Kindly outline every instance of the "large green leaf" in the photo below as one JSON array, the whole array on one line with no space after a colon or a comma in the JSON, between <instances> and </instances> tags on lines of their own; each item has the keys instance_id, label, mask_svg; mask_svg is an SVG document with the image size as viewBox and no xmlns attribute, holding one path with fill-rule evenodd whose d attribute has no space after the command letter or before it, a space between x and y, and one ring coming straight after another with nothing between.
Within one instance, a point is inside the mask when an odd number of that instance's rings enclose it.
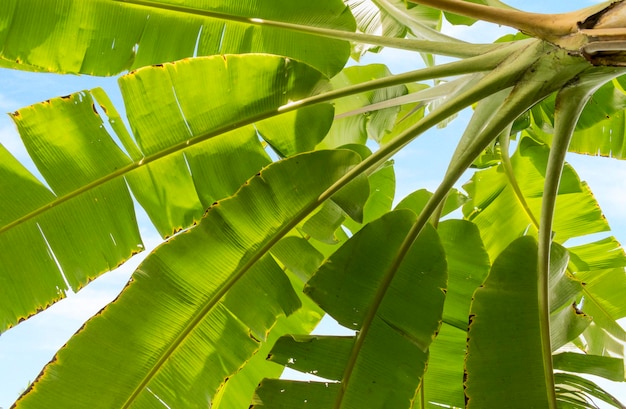
<instances>
[{"instance_id":1,"label":"large green leaf","mask_svg":"<svg viewBox=\"0 0 626 409\"><path fill-rule=\"evenodd\" d=\"M318 204L318 197L359 161L358 156L348 150L316 152L297 156L272 165L248 181L234 196L211 207L198 225L161 246L140 265L122 295L95 317L64 347L17 404L17 408L47 407L50 401L63 408L136 408L153 407L161 402L171 407L207 407L219 386L243 365L257 349L278 316L291 314L301 306L287 277L268 253L271 247Z\"/></svg>"},{"instance_id":2,"label":"large green leaf","mask_svg":"<svg viewBox=\"0 0 626 409\"><path fill-rule=\"evenodd\" d=\"M183 146L194 138L206 138L240 127L256 116L276 116L279 107L308 95L313 91L319 91L324 82L323 77L307 66L287 59L264 56L230 56L225 60L219 57L208 59L205 63L189 60L164 65L161 69L143 69L120 79L120 84L129 114L129 120L139 147L146 156L159 156L172 147ZM184 155L166 159L173 162L168 167L161 163L147 165L145 170L131 174L128 179L133 192L161 233L167 235L198 220L208 206L221 197L207 192L215 184L227 185L226 191L232 192L251 174L228 165L229 161L239 163L251 161L250 166L258 164L259 160L242 157L247 151L225 147L208 152L201 147L199 152L192 150ZM325 135L332 120L333 111L327 104L280 116L283 125L267 130L268 125L262 125L263 134L272 145L281 146L284 154L294 154L296 144L309 151ZM245 132L252 148L251 139L257 138L258 128L250 126L236 132ZM219 152L223 162L214 162L213 157ZM211 105L206 103L208 96L213 96ZM173 203L169 195L174 195L174 200L181 203ZM185 190L186 195L175 190ZM310 127L310 121L318 125ZM209 83L204 78L213 78ZM164 190L163 183L169 188Z\"/></svg>"},{"instance_id":3,"label":"large green leaf","mask_svg":"<svg viewBox=\"0 0 626 409\"><path fill-rule=\"evenodd\" d=\"M0 332L64 296L69 288L76 291L101 273L112 269L143 248L135 218L131 197L123 179L106 180L112 170L129 164L131 160L119 149L101 126L101 122L92 109L91 98L85 92L63 99L56 99L13 113L27 148L52 189L50 190L37 180L17 161L4 148L0 148L0 205L1 218L0 237L0 275L4 294L0 299ZM78 191L95 180L101 180L96 186L84 192ZM73 200L62 202L58 198L74 195Z\"/></svg>"},{"instance_id":4,"label":"large green leaf","mask_svg":"<svg viewBox=\"0 0 626 409\"><path fill-rule=\"evenodd\" d=\"M0 332L62 297L69 287L75 291L103 272L113 268L142 248L127 183L160 232L166 237L198 221L211 204L234 193L242 183L269 162L253 124L264 118L278 117L280 107L318 91L325 81L322 75L311 67L286 58L264 55L199 58L140 70L120 79L134 135L130 135L120 122L119 115L102 91L83 92L24 108L12 114L31 157L50 186L50 190L37 180L2 147L0 154L0 242L3 249L0 255L0 276L4 293L0 300ZM283 126L263 133L274 144L289 146L286 153L293 154L298 148L311 149L324 135L332 119L332 107L323 104L298 111L282 113ZM107 118L128 155L118 147L104 125ZM303 126L302 121L314 121L327 126Z\"/></svg>"},{"instance_id":5,"label":"large green leaf","mask_svg":"<svg viewBox=\"0 0 626 409\"><path fill-rule=\"evenodd\" d=\"M435 229L428 225L404 255L398 253L405 235L415 221L416 215L412 211L398 210L387 214L364 227L327 260L307 284L305 291L310 296L343 326L360 331L356 337L286 337L272 349L272 359L282 364L327 378L341 381L340 385L336 383L304 383L268 380L262 382L254 401L255 407L290 408L303 407L328 408L335 402L335 407L408 408L416 392L426 365L428 348L440 326L446 279L446 266L445 257ZM394 275L389 285L386 281L390 270Z\"/></svg>"},{"instance_id":6,"label":"large green leaf","mask_svg":"<svg viewBox=\"0 0 626 409\"><path fill-rule=\"evenodd\" d=\"M466 408L496 408L506 401L509 408L541 408L548 407L547 383L544 379L544 374L540 331L538 299L537 244L534 238L526 236L513 241L494 262L488 277L481 288L477 289L472 303L468 336L466 368Z\"/></svg>"},{"instance_id":7,"label":"large green leaf","mask_svg":"<svg viewBox=\"0 0 626 409\"><path fill-rule=\"evenodd\" d=\"M428 369L424 377L422 388L426 408L436 408L446 404L452 407L463 407L465 403L464 396L464 362L466 353L467 329L470 306L474 292L483 282L490 268L489 258L483 246L478 229L472 222L458 220L450 220L439 223L438 229L446 254L448 265L448 289L444 306L442 327L429 349Z\"/></svg>"},{"instance_id":8,"label":"large green leaf","mask_svg":"<svg viewBox=\"0 0 626 409\"><path fill-rule=\"evenodd\" d=\"M347 7L339 0L306 1L280 0L269 2L253 0L243 2L188 0L184 1L158 0L143 2L142 6L130 5L123 1L101 0L6 0L0 10L0 66L20 67L51 72L81 73L95 75L111 75L144 66L178 60L186 57L222 54L263 52L286 56L310 63L331 77L341 69L349 56L350 46L348 42L327 39L259 24L263 19L302 25L307 25L354 31L355 22ZM195 9L211 16L177 12L161 8L175 5Z\"/></svg>"}]
</instances>

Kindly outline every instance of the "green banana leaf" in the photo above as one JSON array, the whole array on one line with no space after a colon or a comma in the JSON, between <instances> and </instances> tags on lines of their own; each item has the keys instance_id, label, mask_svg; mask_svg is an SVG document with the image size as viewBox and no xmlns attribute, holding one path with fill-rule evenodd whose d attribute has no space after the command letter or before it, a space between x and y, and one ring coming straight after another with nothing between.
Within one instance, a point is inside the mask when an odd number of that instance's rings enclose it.
<instances>
[{"instance_id":1,"label":"green banana leaf","mask_svg":"<svg viewBox=\"0 0 626 409\"><path fill-rule=\"evenodd\" d=\"M391 211L394 199L396 186L396 178L393 159L384 164L368 177L370 195L369 196L363 207L363 219L362 223L358 223L351 219L347 218L343 221L343 226L350 230L353 235L370 222L378 218Z\"/></svg>"},{"instance_id":2,"label":"green banana leaf","mask_svg":"<svg viewBox=\"0 0 626 409\"><path fill-rule=\"evenodd\" d=\"M412 4L399 0L347 0L346 3L349 7L357 22L357 29L364 33L389 37L403 38L410 34L416 38L444 41L457 41L439 32L442 14L439 10L424 6ZM366 44L355 44L352 55L357 61L368 52L379 52L383 47ZM424 59L428 62L434 63L434 58L430 56Z\"/></svg>"},{"instance_id":3,"label":"green banana leaf","mask_svg":"<svg viewBox=\"0 0 626 409\"><path fill-rule=\"evenodd\" d=\"M622 382L626 380L624 370L623 359L569 352L564 352L553 356L553 362L555 369L570 372L585 373L603 377L610 380L618 382Z\"/></svg>"},{"instance_id":4,"label":"green banana leaf","mask_svg":"<svg viewBox=\"0 0 626 409\"><path fill-rule=\"evenodd\" d=\"M271 377L279 377L283 369L266 360L272 347L281 335L292 333L310 333L320 321L324 312L301 292L304 281L299 277L288 274L302 304L299 310L288 317L279 317L266 341L246 364L242 369L232 376L228 377L217 392L212 402L212 409L231 409L248 407L260 379ZM272 254L275 255L276 245L272 249ZM290 237L287 237L276 243L278 244Z\"/></svg>"},{"instance_id":5,"label":"green banana leaf","mask_svg":"<svg viewBox=\"0 0 626 409\"><path fill-rule=\"evenodd\" d=\"M325 262L305 287L305 292L344 327L360 331L356 337L314 336L293 336L282 338L272 349L270 359L283 365L326 378L329 382L304 383L286 380L263 380L251 407L293 408L308 407L318 408L337 407L399 408L409 407L419 385L428 357L428 348L440 326L444 297L446 277L445 257L435 229L427 225L405 255L398 254L400 244L417 217L412 211L399 210L387 214L365 226ZM386 274L390 268L394 268L392 281L386 286ZM421 311L419 319L415 316L414 311ZM360 258L354 258L354 254L362 254Z\"/></svg>"},{"instance_id":6,"label":"green banana leaf","mask_svg":"<svg viewBox=\"0 0 626 409\"><path fill-rule=\"evenodd\" d=\"M263 55L200 58L139 70L120 79L133 136L119 122L119 116L102 91L82 92L22 109L12 114L31 157L48 183L49 189L36 179L4 149L0 148L0 196L13 199L0 201L0 272L4 291L0 301L0 332L64 297L69 288L76 291L100 274L115 267L143 248L139 235L128 185L162 235L168 236L199 221L206 209L216 201L234 193L242 183L271 161L259 141L254 124L278 116L280 107L319 91L326 81L319 72L308 66L283 57ZM264 134L272 144L282 146L285 153L292 154L299 149L312 149L324 135L332 119L332 106L322 104L302 110L279 115L284 125ZM298 121L314 121L327 125L301 127ZM104 124L108 118L116 135L109 135ZM124 151L114 142L114 137L121 141ZM253 78L256 87L247 86Z\"/></svg>"},{"instance_id":7,"label":"green banana leaf","mask_svg":"<svg viewBox=\"0 0 626 409\"><path fill-rule=\"evenodd\" d=\"M548 407L546 389L548 385L544 378L544 374L540 331L538 298L537 245L535 238L526 236L515 240L497 257L485 282L475 293L471 308L468 336L466 366L466 405L467 409L499 407L505 401L510 408ZM509 388L504 385L515 384L516 388Z\"/></svg>"},{"instance_id":8,"label":"green banana leaf","mask_svg":"<svg viewBox=\"0 0 626 409\"><path fill-rule=\"evenodd\" d=\"M587 379L574 375L566 373L555 373L555 379L557 390L557 402L559 408L567 409L571 408L594 409L598 408L596 402L602 401L618 409L623 409L626 407L613 396L607 392L597 384Z\"/></svg>"},{"instance_id":9,"label":"green banana leaf","mask_svg":"<svg viewBox=\"0 0 626 409\"><path fill-rule=\"evenodd\" d=\"M233 196L211 207L197 226L177 236L155 250L138 268L121 296L88 322L57 355L16 404L16 408L44 407L50 403L66 408L142 408L162 404L172 407L207 407L218 390L258 349L279 316L294 313L301 305L288 278L269 253L272 246L293 228L295 223L319 205L319 196L359 162L359 157L350 150L315 152L296 156L271 165L252 178Z\"/></svg>"},{"instance_id":10,"label":"green banana leaf","mask_svg":"<svg viewBox=\"0 0 626 409\"><path fill-rule=\"evenodd\" d=\"M421 213L424 207L433 194L425 189L420 189L408 195L399 202L395 209L402 209L404 208L412 210L417 214ZM445 216L460 208L469 199L464 194L455 189L451 189L445 202L442 211L442 216Z\"/></svg>"},{"instance_id":11,"label":"green banana leaf","mask_svg":"<svg viewBox=\"0 0 626 409\"><path fill-rule=\"evenodd\" d=\"M468 320L473 293L483 282L490 269L489 258L483 246L478 229L473 223L461 220L448 220L440 223L438 229L446 254L448 265L448 289L444 306L442 327L429 349L428 369L425 375L421 392L424 398L425 408L436 408L445 405L452 407L464 407L465 403L463 386L464 378L464 365L466 350Z\"/></svg>"},{"instance_id":12,"label":"green banana leaf","mask_svg":"<svg viewBox=\"0 0 626 409\"><path fill-rule=\"evenodd\" d=\"M389 108L359 115L354 115L343 118L339 118L335 120L328 134L317 148L334 148L348 144L364 144L369 139L379 141L392 129L399 111L400 107ZM338 89L366 81L385 77L392 74L385 65L379 64L371 64L373 65L349 67L343 70L330 81L334 89ZM359 98L346 98L338 100L335 105L337 115L378 102L398 97L407 93L407 88L403 85L362 93Z\"/></svg>"},{"instance_id":13,"label":"green banana leaf","mask_svg":"<svg viewBox=\"0 0 626 409\"><path fill-rule=\"evenodd\" d=\"M354 31L355 22L347 7L339 0L305 1L283 0L270 3L256 0L238 4L227 0L207 2L199 0L186 0L184 6L205 14L193 14L167 10L182 6L181 2L164 0L144 1L139 5L113 0L5 0L0 11L0 66L50 72L79 73L104 76L113 75L145 66L173 61L188 57L235 53L272 53L307 62L330 77L342 69L349 56L350 46L348 42L323 38L290 30L266 26L262 20Z\"/></svg>"},{"instance_id":14,"label":"green banana leaf","mask_svg":"<svg viewBox=\"0 0 626 409\"><path fill-rule=\"evenodd\" d=\"M482 238L492 259L514 240L525 233L536 235L537 229L530 215L526 212L511 186L502 166L496 166L477 172L464 187L471 199L462 207L465 217L477 224L480 229ZM558 196L553 230L555 234L554 240L559 243L564 243L567 239L610 230L608 224L602 214L598 204L587 185L580 181L574 170L566 164L563 174ZM535 220L538 220L544 183L544 176L549 150L546 146L526 136L520 142L517 150L511 159L515 177Z\"/></svg>"},{"instance_id":15,"label":"green banana leaf","mask_svg":"<svg viewBox=\"0 0 626 409\"><path fill-rule=\"evenodd\" d=\"M585 107L578 121L568 151L593 156L601 156L622 159L626 158L626 144L624 137L626 126L625 118L626 100L626 94L623 87L625 79L619 77L602 86L593 96ZM528 127L524 132L539 140L551 143L553 130L555 97L552 96L531 110L531 119Z\"/></svg>"},{"instance_id":16,"label":"green banana leaf","mask_svg":"<svg viewBox=\"0 0 626 409\"><path fill-rule=\"evenodd\" d=\"M625 315L622 301L626 290L624 275L625 254L615 239L605 239L593 243L572 247L573 260L568 268L565 291L559 302L553 302L556 297L553 293L551 325L552 346L556 349L568 342L575 341L589 354L602 355L610 351L620 357L624 355L622 343L610 341L612 337L624 341L626 334L616 321ZM520 234L536 234L536 226L512 189L502 168L498 166L476 173L466 188L471 199L464 207L464 214L479 226L485 244L492 258L504 246ZM557 209L554 226L555 241L562 243L571 238L608 230L608 225L586 184L580 182L570 166L566 165L557 200ZM545 168L548 152L547 148L529 137L524 137L519 143L518 150L512 158L513 170L525 200L536 219L539 214L540 199L544 180L542 172ZM602 287L587 284L593 279L603 283ZM597 350L594 346L599 346L605 341L606 349ZM582 341L574 339L582 333ZM591 319L597 325L589 326Z\"/></svg>"},{"instance_id":17,"label":"green banana leaf","mask_svg":"<svg viewBox=\"0 0 626 409\"><path fill-rule=\"evenodd\" d=\"M584 283L581 307L586 313L592 316L597 326L592 326L583 335L587 345L582 348L590 354L624 357L624 341L626 341L626 332L616 321L626 316L626 311L623 305L623 298L626 294L626 275L624 271L626 264L626 254L620 243L613 236L591 243L572 247L568 250L574 256L573 263L577 279ZM600 342L604 342L606 346L600 347Z\"/></svg>"}]
</instances>

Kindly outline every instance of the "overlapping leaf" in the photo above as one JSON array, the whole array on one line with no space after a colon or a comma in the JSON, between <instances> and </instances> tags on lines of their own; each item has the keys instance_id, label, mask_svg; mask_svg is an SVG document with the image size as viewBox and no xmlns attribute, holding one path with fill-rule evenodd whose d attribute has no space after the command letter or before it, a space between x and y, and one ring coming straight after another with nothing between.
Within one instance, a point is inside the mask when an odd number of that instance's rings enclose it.
<instances>
[{"instance_id":1,"label":"overlapping leaf","mask_svg":"<svg viewBox=\"0 0 626 409\"><path fill-rule=\"evenodd\" d=\"M428 348L440 325L446 278L445 256L435 230L427 225L403 259L396 260L399 264L389 287L383 287L384 276L394 264L401 242L417 216L411 211L399 210L387 214L364 227L336 252L329 259L312 278L304 290L308 294L343 326L360 331L356 337L291 337L280 340L272 351L271 359L288 366L326 378L335 382L307 383L282 380L266 380L262 382L253 403L255 407L289 408L308 407L323 408L332 407L409 407L418 387L426 365ZM385 289L381 304L373 302L381 288ZM413 311L420 311L419 318Z\"/></svg>"},{"instance_id":2,"label":"overlapping leaf","mask_svg":"<svg viewBox=\"0 0 626 409\"><path fill-rule=\"evenodd\" d=\"M299 310L288 317L278 317L277 322L272 328L267 340L261 346L254 356L248 360L244 367L232 376L228 377L220 387L213 400L211 408L216 409L231 409L248 407L251 401L260 379L280 376L283 369L266 360L273 345L281 335L292 333L309 333L319 323L324 312L301 292L303 282L301 278L288 274L302 304ZM276 244L271 252L275 253Z\"/></svg>"},{"instance_id":3,"label":"overlapping leaf","mask_svg":"<svg viewBox=\"0 0 626 409\"><path fill-rule=\"evenodd\" d=\"M492 259L514 240L526 232L536 234L536 228L530 216L525 211L509 182L501 166L477 172L469 183L464 186L471 199L464 207L464 215L479 226L484 243ZM587 185L579 180L573 169L566 165L560 186L554 223L555 241L562 243L571 238L609 230L608 224L603 216L596 201ZM549 148L527 137L520 141L518 149L511 159L515 175L526 201L536 220L540 210L544 181L544 174L549 152Z\"/></svg>"},{"instance_id":4,"label":"overlapping leaf","mask_svg":"<svg viewBox=\"0 0 626 409\"><path fill-rule=\"evenodd\" d=\"M0 240L3 250L0 256L0 278L3 284L3 295L0 299L0 331L63 297L68 288L77 290L99 274L114 267L142 249L127 183L162 235L169 235L196 222L213 202L231 194L248 178L269 162L252 123L278 115L278 108L320 90L324 77L311 67L286 58L263 55L198 58L137 71L120 80L135 138L124 128L115 109L102 91L84 92L25 108L12 114L28 150L51 189L42 185L4 149L0 150L0 196L12 200L0 200ZM281 115L283 126L263 133L274 145L281 146L286 154L293 154L299 149L312 149L324 135L332 119L332 108L324 104ZM100 112L104 112L127 154L120 149L106 130ZM300 121L313 121L320 125L301 127ZM232 93L238 98L224 98ZM254 79L255 87L247 86Z\"/></svg>"},{"instance_id":5,"label":"overlapping leaf","mask_svg":"<svg viewBox=\"0 0 626 409\"><path fill-rule=\"evenodd\" d=\"M568 409L595 409L598 407L596 403L602 401L618 409L623 409L625 406L614 397L595 383L587 379L574 375L566 373L556 373L555 378L557 393L557 402L559 408Z\"/></svg>"},{"instance_id":6,"label":"overlapping leaf","mask_svg":"<svg viewBox=\"0 0 626 409\"><path fill-rule=\"evenodd\" d=\"M61 351L17 404L17 408L42 407L52 402L65 408L142 408L164 403L172 407L206 407L221 384L250 358L278 316L290 314L299 308L300 302L287 278L268 253L273 244L292 229L294 222L302 218L318 205L318 197L340 177L359 162L358 155L344 150L314 152L293 157L266 168L253 178L232 197L212 206L197 226L162 245L141 264L121 296L87 324Z\"/></svg>"},{"instance_id":7,"label":"overlapping leaf","mask_svg":"<svg viewBox=\"0 0 626 409\"><path fill-rule=\"evenodd\" d=\"M576 278L584 283L583 294L581 301L582 309L593 318L596 324L588 329L583 335L586 343L583 347L589 354L618 356L624 358L624 346L626 342L626 332L616 321L626 316L623 301L626 291L626 255L620 243L612 236L595 242L569 248L573 258L572 269L576 270Z\"/></svg>"},{"instance_id":8,"label":"overlapping leaf","mask_svg":"<svg viewBox=\"0 0 626 409\"><path fill-rule=\"evenodd\" d=\"M379 142L393 127L400 108L396 106L360 115L353 115L335 120L329 133L318 147L325 148L334 148L347 144L364 144L369 138ZM391 74L387 67L381 64L374 64L365 66L348 67L332 79L331 83L334 88L340 88L345 87L366 81L385 77ZM336 102L336 112L340 114L378 102L398 97L407 93L407 88L403 85L366 92L357 98L342 99Z\"/></svg>"},{"instance_id":9,"label":"overlapping leaf","mask_svg":"<svg viewBox=\"0 0 626 409\"><path fill-rule=\"evenodd\" d=\"M443 325L429 349L428 369L424 377L421 394L424 398L425 408L432 408L448 405L452 407L463 407L465 403L464 396L464 364L466 352L467 333L470 305L474 292L483 282L489 270L490 265L488 256L482 244L478 230L474 224L459 220L448 220L440 223L438 229L446 254L448 265L448 289L443 314Z\"/></svg>"},{"instance_id":10,"label":"overlapping leaf","mask_svg":"<svg viewBox=\"0 0 626 409\"><path fill-rule=\"evenodd\" d=\"M402 1L392 0L348 0L346 3L355 17L359 31L364 33L392 37L403 38L410 33L419 38L433 39L444 39L452 41L452 39L438 32L441 22L441 11L423 6L412 5L408 8L408 4ZM382 47L364 44L355 44L353 53L356 59L368 52L379 52Z\"/></svg>"},{"instance_id":11,"label":"overlapping leaf","mask_svg":"<svg viewBox=\"0 0 626 409\"><path fill-rule=\"evenodd\" d=\"M184 1L184 6L209 15L192 14L167 10L162 7L180 6L180 2L164 0L144 1L140 7L123 1L101 0L6 0L0 10L0 66L52 72L81 73L95 75L112 75L143 66L173 61L188 57L222 54L263 52L286 56L307 62L331 77L346 63L350 49L349 43L271 27L259 23L263 19L289 23L355 31L355 22L347 7L339 0L262 2L258 1L233 2L226 0L207 2L199 0ZM254 25L250 19L257 19Z\"/></svg>"},{"instance_id":12,"label":"overlapping leaf","mask_svg":"<svg viewBox=\"0 0 626 409\"><path fill-rule=\"evenodd\" d=\"M568 150L572 152L595 156L602 156L620 159L624 159L626 146L624 139L626 99L626 95L623 90L624 79L620 77L605 84L594 94L585 107L579 119ZM552 96L532 109L529 126L525 132L539 140L551 143L554 123L554 111L555 97Z\"/></svg>"},{"instance_id":13,"label":"overlapping leaf","mask_svg":"<svg viewBox=\"0 0 626 409\"><path fill-rule=\"evenodd\" d=\"M472 301L468 339L466 367L466 408L497 407L506 401L509 408L548 407L547 396L548 384L544 378L538 304L537 244L533 238L526 236L513 241L494 262L489 275L482 287L477 290ZM516 387L510 388L513 383Z\"/></svg>"}]
</instances>

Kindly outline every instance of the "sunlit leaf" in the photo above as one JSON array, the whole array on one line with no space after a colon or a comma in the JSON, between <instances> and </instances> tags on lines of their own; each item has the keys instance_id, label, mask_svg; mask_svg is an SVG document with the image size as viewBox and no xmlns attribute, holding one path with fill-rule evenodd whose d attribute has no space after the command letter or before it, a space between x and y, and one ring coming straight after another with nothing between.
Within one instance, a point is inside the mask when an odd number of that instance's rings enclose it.
<instances>
[{"instance_id":1,"label":"sunlit leaf","mask_svg":"<svg viewBox=\"0 0 626 409\"><path fill-rule=\"evenodd\" d=\"M255 407L285 407L306 401L309 407L327 408L328 402L335 401L344 407L407 407L414 396L426 363L428 347L440 325L446 276L444 255L435 230L429 226L422 232L398 266L393 280L376 310L369 312L386 272L392 266L403 238L415 219L415 214L404 209L387 214L364 227L336 252L322 266L305 287L305 291L321 306L342 325L359 331L358 337L298 337L286 338L272 350L272 359L323 377L338 378L343 384L340 395L335 383L315 383L303 384L290 381L263 381L254 400ZM411 312L415 310L423 311L419 319ZM352 254L362 254L360 258L354 259Z\"/></svg>"},{"instance_id":2,"label":"sunlit leaf","mask_svg":"<svg viewBox=\"0 0 626 409\"><path fill-rule=\"evenodd\" d=\"M270 246L289 231L292 220L303 217L321 193L358 162L358 156L346 150L318 152L295 157L268 167L242 187L235 196L212 207L197 226L160 247L140 265L121 297L88 323L58 354L56 360L46 368L31 388L18 402L17 407L30 407L52 402L66 408L148 407L160 400L171 406L198 407L210 405L211 397L225 380L247 361L257 349L278 316L291 314L300 307L300 301L293 291L291 283L268 253ZM314 170L316 178L309 177ZM91 393L76 393L86 390Z\"/></svg>"},{"instance_id":3,"label":"sunlit leaf","mask_svg":"<svg viewBox=\"0 0 626 409\"><path fill-rule=\"evenodd\" d=\"M103 75L112 75L140 67L196 56L263 52L286 56L309 63L331 77L342 68L349 55L349 43L246 22L246 17L354 31L355 23L347 7L339 0L263 2L254 0L236 4L225 0L206 2L199 0L184 1L184 7L212 13L212 17L165 10L162 6L172 6L172 1L154 0L147 5L137 6L127 4L123 1L97 0L6 0L0 12L0 57L1 65L19 69L22 64L25 69Z\"/></svg>"},{"instance_id":4,"label":"sunlit leaf","mask_svg":"<svg viewBox=\"0 0 626 409\"><path fill-rule=\"evenodd\" d=\"M76 291L100 274L113 268L143 249L128 186L162 235L168 236L199 221L206 209L216 201L234 193L242 183L270 162L252 124L258 118L277 116L279 107L317 92L326 82L322 74L308 66L285 58L265 55L199 58L140 70L120 79L133 135L126 130L117 112L101 90L81 92L24 108L11 114L29 153L51 190L38 181L4 149L0 149L0 196L13 199L0 201L0 241L3 247L0 257L4 294L0 299L0 332L64 296L69 287ZM328 130L324 127L298 126L298 120L314 120L329 125L333 110L323 104L310 110L282 114L286 125L264 135L289 145L295 136L305 140L319 140ZM109 122L116 135L109 135L105 122ZM222 98L230 92L237 92L238 98ZM113 142L115 136L121 141L125 152ZM246 86L245 78L256 83L254 88ZM304 129L294 133L287 124ZM212 76L216 81L206 82L207 76Z\"/></svg>"},{"instance_id":5,"label":"sunlit leaf","mask_svg":"<svg viewBox=\"0 0 626 409\"><path fill-rule=\"evenodd\" d=\"M498 407L504 401L511 408L548 407L546 390L547 386L544 376L537 296L538 288L537 255L537 245L535 239L526 236L515 240L497 257L483 286L476 290L472 304L468 336L466 367L466 408ZM507 386L512 384L516 385L515 389Z\"/></svg>"}]
</instances>

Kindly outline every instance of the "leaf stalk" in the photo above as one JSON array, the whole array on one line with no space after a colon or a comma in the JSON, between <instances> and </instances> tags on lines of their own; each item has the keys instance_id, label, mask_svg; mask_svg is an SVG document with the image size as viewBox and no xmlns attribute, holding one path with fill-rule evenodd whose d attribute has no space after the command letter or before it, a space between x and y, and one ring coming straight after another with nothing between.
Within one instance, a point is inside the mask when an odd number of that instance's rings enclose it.
<instances>
[{"instance_id":1,"label":"leaf stalk","mask_svg":"<svg viewBox=\"0 0 626 409\"><path fill-rule=\"evenodd\" d=\"M547 383L550 405L549 409L557 409L557 404L554 379L554 369L552 359L552 349L550 333L550 255L553 235L552 227L560 182L568 148L578 120L587 102L596 90L606 82L614 77L619 70L610 70L606 72L602 70L598 73L591 71L563 87L557 94L555 109L555 129L547 165L539 224L538 243L538 300L542 350L544 365L544 377Z\"/></svg>"},{"instance_id":2,"label":"leaf stalk","mask_svg":"<svg viewBox=\"0 0 626 409\"><path fill-rule=\"evenodd\" d=\"M493 7L462 0L407 0L414 3L425 5L448 11L468 17L515 28L530 35L558 44L561 38L570 36L579 32L580 24L584 22L590 17L609 9L615 3L619 3L624 0L619 0L603 3L579 10L567 13L549 14L533 13L516 10Z\"/></svg>"}]
</instances>

